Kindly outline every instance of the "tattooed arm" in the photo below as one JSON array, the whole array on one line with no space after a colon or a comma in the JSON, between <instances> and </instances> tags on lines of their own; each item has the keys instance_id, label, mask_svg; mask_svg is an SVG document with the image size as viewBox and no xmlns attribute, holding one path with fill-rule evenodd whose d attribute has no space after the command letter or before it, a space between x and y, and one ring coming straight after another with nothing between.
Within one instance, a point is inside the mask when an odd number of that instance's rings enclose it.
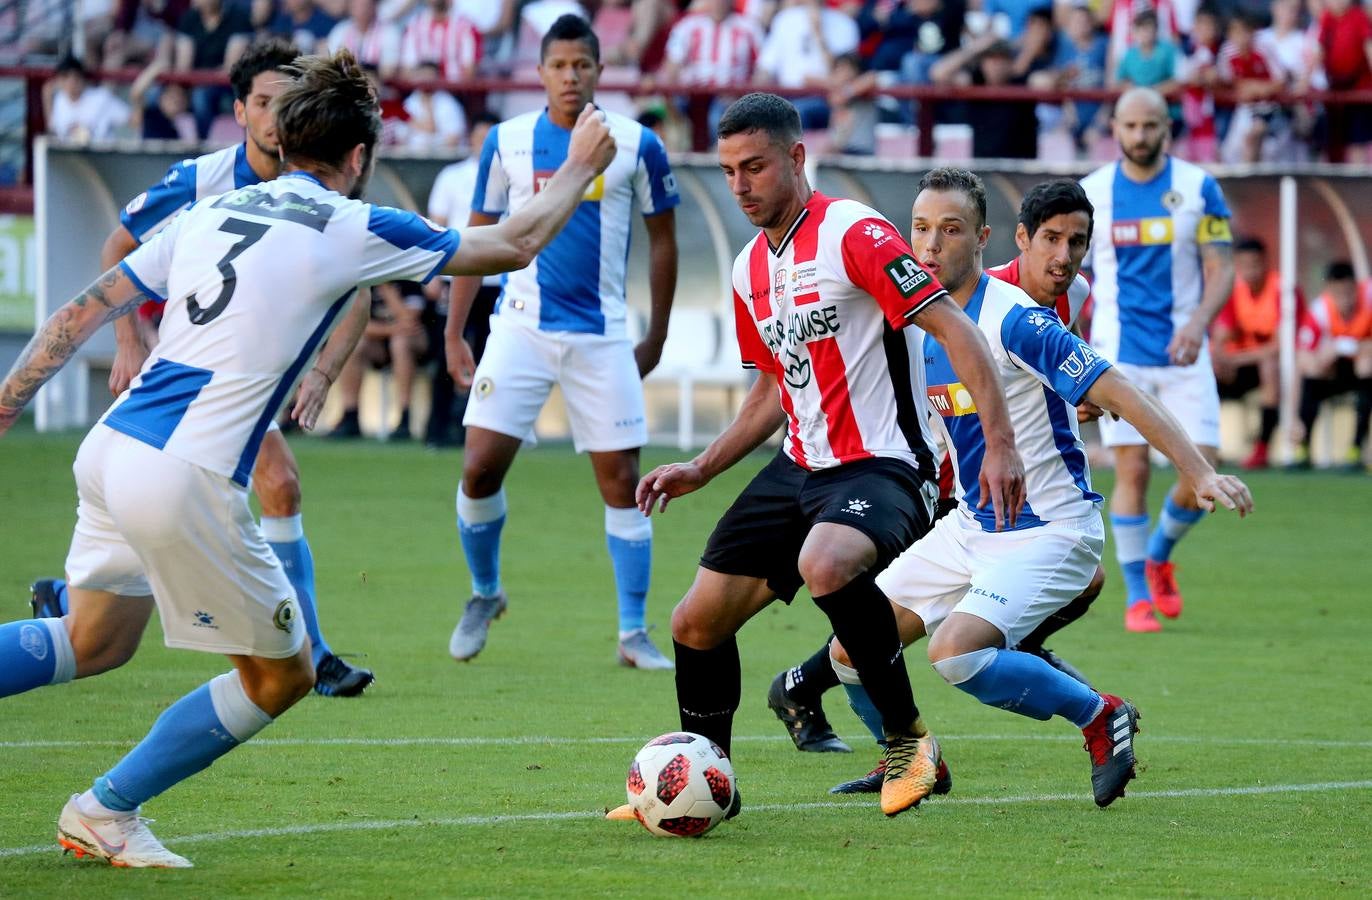
<instances>
[{"instance_id":1,"label":"tattooed arm","mask_svg":"<svg viewBox=\"0 0 1372 900\"><path fill-rule=\"evenodd\" d=\"M103 325L135 309L148 298L117 265L106 272L79 295L59 309L47 320L26 347L0 387L0 436L6 432L38 390L64 365L81 345Z\"/></svg>"}]
</instances>

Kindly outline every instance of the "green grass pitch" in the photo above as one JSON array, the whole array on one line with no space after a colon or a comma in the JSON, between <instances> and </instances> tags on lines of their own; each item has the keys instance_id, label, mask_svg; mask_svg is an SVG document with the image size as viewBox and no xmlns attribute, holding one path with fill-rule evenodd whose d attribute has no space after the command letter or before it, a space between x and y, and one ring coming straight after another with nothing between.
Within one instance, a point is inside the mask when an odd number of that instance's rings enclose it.
<instances>
[{"instance_id":1,"label":"green grass pitch","mask_svg":"<svg viewBox=\"0 0 1372 900\"><path fill-rule=\"evenodd\" d=\"M121 671L0 701L0 897L195 897L932 896L1049 895L1366 896L1372 892L1372 528L1372 480L1349 476L1260 474L1251 479L1259 511L1247 522L1222 514L1205 521L1176 552L1187 612L1158 636L1127 635L1122 629L1122 590L1109 548L1109 586L1091 614L1049 645L1141 708L1140 772L1127 797L1101 812L1090 801L1088 760L1071 725L1035 722L983 706L936 679L918 648L908 657L917 697L955 772L954 793L887 821L872 798L831 798L826 787L868 770L877 757L838 691L827 696L831 717L856 754L797 754L764 704L770 677L815 648L827 629L808 599L767 609L741 633L744 688L734 747L745 812L701 840L654 839L635 824L602 821L603 808L623 801L625 767L642 741L677 727L672 674L630 671L615 665L614 601L598 500L587 461L558 446L523 453L511 474L503 562L512 607L475 663L454 664L445 647L469 590L452 519L459 456L366 442L342 445L296 439L325 633L338 652L361 654L380 680L361 700L309 698L259 737L145 807L160 839L195 862L193 871L124 871L59 855L53 837L59 807L140 738L169 702L227 668L222 658L163 648L155 618L138 656ZM0 442L1 619L25 614L28 580L60 572L75 513L70 463L80 436L17 433ZM656 559L649 615L665 645L670 608L687 585L714 519L763 460L754 457L656 520ZM1155 477L1153 510L1170 478ZM645 465L678 458L652 450Z\"/></svg>"}]
</instances>

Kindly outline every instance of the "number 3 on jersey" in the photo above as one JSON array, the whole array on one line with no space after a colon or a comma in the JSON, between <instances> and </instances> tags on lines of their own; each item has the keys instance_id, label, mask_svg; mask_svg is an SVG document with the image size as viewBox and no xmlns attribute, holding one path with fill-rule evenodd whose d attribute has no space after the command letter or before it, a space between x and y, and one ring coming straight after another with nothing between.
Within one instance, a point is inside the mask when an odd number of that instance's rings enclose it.
<instances>
[{"instance_id":1,"label":"number 3 on jersey","mask_svg":"<svg viewBox=\"0 0 1372 900\"><path fill-rule=\"evenodd\" d=\"M219 228L223 232L240 235L242 239L233 244L217 264L222 277L222 283L219 295L209 307L201 307L193 292L187 299L187 307L191 324L204 325L213 321L224 311L236 288L237 274L232 264L237 257L263 237L272 226L235 218L227 218Z\"/></svg>"}]
</instances>

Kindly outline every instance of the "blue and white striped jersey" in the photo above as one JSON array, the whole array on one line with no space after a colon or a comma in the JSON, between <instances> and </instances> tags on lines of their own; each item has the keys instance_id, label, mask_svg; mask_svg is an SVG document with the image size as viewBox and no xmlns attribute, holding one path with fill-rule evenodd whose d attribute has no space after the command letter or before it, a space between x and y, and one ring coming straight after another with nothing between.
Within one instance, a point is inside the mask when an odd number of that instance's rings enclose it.
<instances>
[{"instance_id":1,"label":"blue and white striped jersey","mask_svg":"<svg viewBox=\"0 0 1372 900\"><path fill-rule=\"evenodd\" d=\"M145 242L158 232L179 213L199 200L233 190L258 184L262 181L248 163L246 142L191 159L184 160L171 166L162 180L130 201L120 213L120 222L139 243Z\"/></svg>"},{"instance_id":2,"label":"blue and white striped jersey","mask_svg":"<svg viewBox=\"0 0 1372 900\"><path fill-rule=\"evenodd\" d=\"M1205 243L1231 243L1230 213L1217 181L1198 166L1170 156L1161 172L1147 183L1136 183L1125 176L1118 162L1104 166L1082 179L1081 184L1095 208L1092 240L1084 267L1092 269L1092 292L1096 302L1091 325L1091 345L1113 362L1150 366L1169 366L1167 348L1175 331L1183 327L1201 301L1203 284L1200 248Z\"/></svg>"},{"instance_id":3,"label":"blue and white striped jersey","mask_svg":"<svg viewBox=\"0 0 1372 900\"><path fill-rule=\"evenodd\" d=\"M163 451L247 485L265 431L357 288L392 280L426 281L438 273L459 247L460 236L413 213L352 200L327 188L308 173L294 172L272 181L234 191L194 205L128 256L120 266L148 296L166 300L159 343L137 377L101 420L104 424Z\"/></svg>"},{"instance_id":4,"label":"blue and white striped jersey","mask_svg":"<svg viewBox=\"0 0 1372 900\"><path fill-rule=\"evenodd\" d=\"M506 275L496 313L529 328L624 337L626 310L625 284L632 218L635 204L645 217L665 212L680 204L677 186L661 142L653 132L627 117L607 112L607 123L619 149L608 169L594 180L568 224L527 268ZM483 146L472 204L473 211L495 216L519 209L529 202L565 160L571 132L553 123L546 110L521 115L492 128Z\"/></svg>"},{"instance_id":5,"label":"blue and white striped jersey","mask_svg":"<svg viewBox=\"0 0 1372 900\"><path fill-rule=\"evenodd\" d=\"M1065 328L1053 310L1040 307L1021 289L983 273L965 311L985 335L1003 384L1011 422L1026 472L1026 501L1017 519L1016 530L1091 514L1103 498L1092 490L1084 444L1079 435L1075 407L1110 363ZM922 346L933 424L950 450L959 497L965 510L987 531L995 530L993 507L976 508L980 500L979 474L985 453L985 439L971 394L961 384L942 345L927 335Z\"/></svg>"}]
</instances>

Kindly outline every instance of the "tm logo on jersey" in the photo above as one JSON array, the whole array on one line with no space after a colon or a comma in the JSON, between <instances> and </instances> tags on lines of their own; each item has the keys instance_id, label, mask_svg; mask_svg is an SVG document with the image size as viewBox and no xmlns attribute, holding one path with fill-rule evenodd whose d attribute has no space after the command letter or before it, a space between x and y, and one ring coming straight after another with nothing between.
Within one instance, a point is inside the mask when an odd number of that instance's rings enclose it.
<instances>
[{"instance_id":1,"label":"tm logo on jersey","mask_svg":"<svg viewBox=\"0 0 1372 900\"><path fill-rule=\"evenodd\" d=\"M903 297L908 299L916 294L924 285L930 281L931 276L919 266L913 258L907 254L903 254L885 265L884 270L887 275Z\"/></svg>"},{"instance_id":2,"label":"tm logo on jersey","mask_svg":"<svg viewBox=\"0 0 1372 900\"><path fill-rule=\"evenodd\" d=\"M1075 382L1079 383L1088 371L1092 370L1100 358L1090 347L1083 344L1073 351L1068 356L1058 367L1060 371Z\"/></svg>"},{"instance_id":3,"label":"tm logo on jersey","mask_svg":"<svg viewBox=\"0 0 1372 900\"><path fill-rule=\"evenodd\" d=\"M957 382L943 385L928 385L927 396L931 409L945 417L954 417L977 413L977 408L969 392L963 384Z\"/></svg>"},{"instance_id":4,"label":"tm logo on jersey","mask_svg":"<svg viewBox=\"0 0 1372 900\"><path fill-rule=\"evenodd\" d=\"M605 177L603 173L596 177L588 187L582 197L582 202L599 202L603 199L605 190ZM533 180L533 189L535 194L539 193L554 175L556 170L535 170Z\"/></svg>"},{"instance_id":5,"label":"tm logo on jersey","mask_svg":"<svg viewBox=\"0 0 1372 900\"><path fill-rule=\"evenodd\" d=\"M1112 242L1117 247L1171 245L1174 235L1173 222L1169 216L1143 218L1135 220L1123 220L1114 222L1111 227Z\"/></svg>"}]
</instances>

